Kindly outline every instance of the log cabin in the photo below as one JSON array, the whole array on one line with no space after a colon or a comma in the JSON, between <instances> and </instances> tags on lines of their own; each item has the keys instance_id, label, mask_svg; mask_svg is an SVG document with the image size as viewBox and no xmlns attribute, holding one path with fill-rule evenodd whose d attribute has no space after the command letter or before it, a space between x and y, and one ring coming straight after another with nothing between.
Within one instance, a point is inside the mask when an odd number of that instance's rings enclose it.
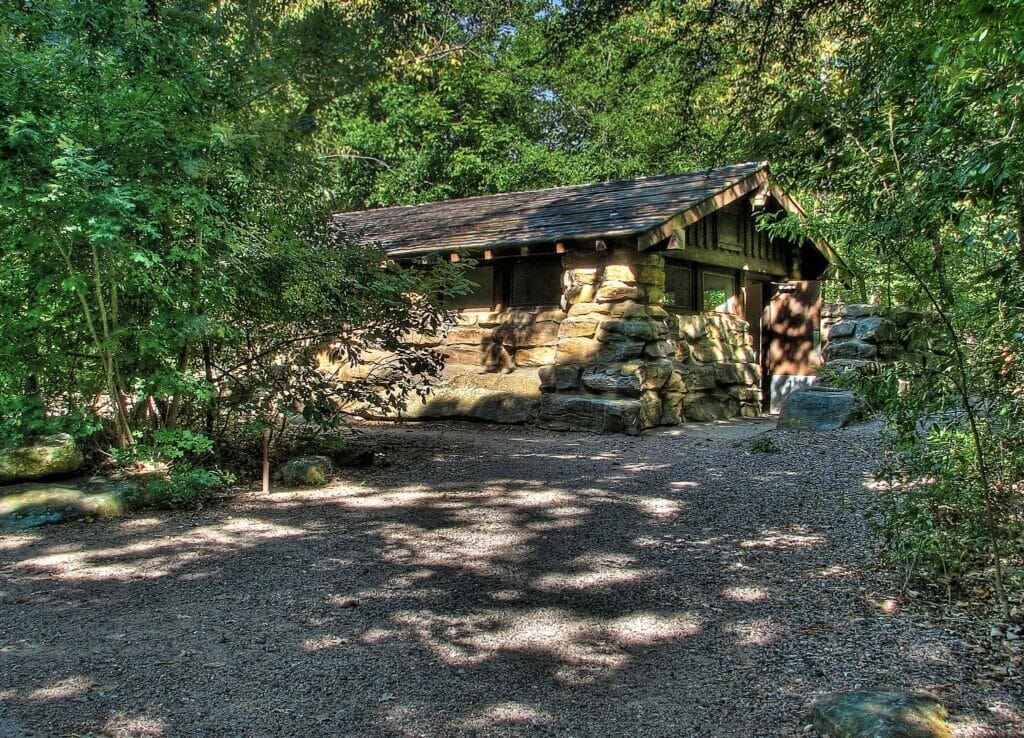
<instances>
[{"instance_id":1,"label":"log cabin","mask_svg":"<svg viewBox=\"0 0 1024 738\"><path fill-rule=\"evenodd\" d=\"M800 207L771 180L766 162L752 162L690 172L336 214L332 222L345 238L381 248L391 259L409 263L436 254L455 260L471 258L473 291L449 302L458 319L436 349L446 355L446 365L432 396L407 408L406 416L418 418L465 418L504 423L532 423L554 429L637 434L654 426L760 415L777 407L782 397L797 386L812 382L818 365L819 281L833 275L840 260L826 243L775 236L760 226L763 215L788 214L803 217Z\"/></svg>"}]
</instances>

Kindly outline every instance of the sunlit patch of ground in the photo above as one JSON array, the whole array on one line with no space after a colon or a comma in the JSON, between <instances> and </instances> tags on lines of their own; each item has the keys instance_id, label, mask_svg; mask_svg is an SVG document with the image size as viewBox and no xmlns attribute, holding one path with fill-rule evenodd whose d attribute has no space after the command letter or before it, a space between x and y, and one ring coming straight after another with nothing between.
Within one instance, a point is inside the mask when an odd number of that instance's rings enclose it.
<instances>
[{"instance_id":1,"label":"sunlit patch of ground","mask_svg":"<svg viewBox=\"0 0 1024 738\"><path fill-rule=\"evenodd\" d=\"M945 685L960 738L993 738L1004 725L1024 725L1013 694L972 682L974 652L952 632L912 620L874 557L878 546L857 507L871 459L850 453L846 431L826 437L778 436L782 454L750 454L742 440L767 425L735 423L623 438L458 425L420 426L381 438L399 446L392 467L353 471L330 487L247 495L198 512L147 513L139 518L21 533L0 540L0 734L121 735L415 736L559 734L740 738L802 735L811 698L820 693L883 683L922 689Z\"/></svg>"}]
</instances>

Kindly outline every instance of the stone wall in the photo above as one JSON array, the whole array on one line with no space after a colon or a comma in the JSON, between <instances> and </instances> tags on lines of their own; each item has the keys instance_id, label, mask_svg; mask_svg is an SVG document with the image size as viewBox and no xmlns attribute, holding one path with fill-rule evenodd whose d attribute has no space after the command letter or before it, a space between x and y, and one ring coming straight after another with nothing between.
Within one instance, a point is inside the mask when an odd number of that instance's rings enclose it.
<instances>
[{"instance_id":1,"label":"stone wall","mask_svg":"<svg viewBox=\"0 0 1024 738\"><path fill-rule=\"evenodd\" d=\"M903 307L889 308L866 304L823 304L822 309L822 353L823 369L837 371L859 371L871 373L877 371L880 365L894 360L918 349L922 331L914 329L925 326L926 315Z\"/></svg>"},{"instance_id":2,"label":"stone wall","mask_svg":"<svg viewBox=\"0 0 1024 738\"><path fill-rule=\"evenodd\" d=\"M757 417L762 412L761 371L757 362L748 323L730 315L719 314L710 316L696 315L684 315L672 316L672 335L678 347L678 353L684 364L682 371L688 378L689 391L684 401L685 419L699 421L723 419L734 416Z\"/></svg>"},{"instance_id":3,"label":"stone wall","mask_svg":"<svg viewBox=\"0 0 1024 738\"><path fill-rule=\"evenodd\" d=\"M411 402L403 416L414 418L467 418L505 423L531 423L552 429L636 433L655 426L759 415L761 405L760 376L746 322L729 315L675 315L663 308L665 274L662 254L638 252L634 246L622 246L604 250L570 251L563 255L563 283L560 306L498 311L464 310L437 349L447 357L445 367L428 400Z\"/></svg>"},{"instance_id":4,"label":"stone wall","mask_svg":"<svg viewBox=\"0 0 1024 738\"><path fill-rule=\"evenodd\" d=\"M760 408L760 374L753 360L753 353L744 322L729 316L675 316L664 310L664 260L660 254L639 253L634 249L622 248L606 253L571 252L563 260L564 303L568 313L559 327L554 363L540 369L543 396L537 424L554 429L636 433L658 425L674 425L684 421L722 419L740 414L756 415Z\"/></svg>"},{"instance_id":5,"label":"stone wall","mask_svg":"<svg viewBox=\"0 0 1024 738\"><path fill-rule=\"evenodd\" d=\"M445 367L427 401L413 400L403 415L412 418L467 418L503 423L526 423L535 421L541 405L541 380L537 369L554 362L560 326L566 314L561 307L538 307L498 311L463 310L438 349L446 356Z\"/></svg>"}]
</instances>

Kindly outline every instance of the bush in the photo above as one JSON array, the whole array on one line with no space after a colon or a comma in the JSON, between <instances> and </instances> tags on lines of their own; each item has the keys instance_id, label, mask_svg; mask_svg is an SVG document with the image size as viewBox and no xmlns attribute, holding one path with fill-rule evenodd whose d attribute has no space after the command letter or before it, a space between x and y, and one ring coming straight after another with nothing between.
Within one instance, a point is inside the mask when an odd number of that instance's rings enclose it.
<instances>
[{"instance_id":1,"label":"bush","mask_svg":"<svg viewBox=\"0 0 1024 738\"><path fill-rule=\"evenodd\" d=\"M37 437L59 433L67 433L79 441L90 437L100 429L102 424L97 416L89 409L77 409L61 414L54 414L47 411L37 398L15 395L0 394L0 447L13 447Z\"/></svg>"},{"instance_id":2,"label":"bush","mask_svg":"<svg viewBox=\"0 0 1024 738\"><path fill-rule=\"evenodd\" d=\"M172 466L168 477L149 480L146 486L146 496L150 499L160 500L172 505L181 505L206 499L219 489L234 482L234 476L228 472L217 469L197 467L186 464Z\"/></svg>"}]
</instances>

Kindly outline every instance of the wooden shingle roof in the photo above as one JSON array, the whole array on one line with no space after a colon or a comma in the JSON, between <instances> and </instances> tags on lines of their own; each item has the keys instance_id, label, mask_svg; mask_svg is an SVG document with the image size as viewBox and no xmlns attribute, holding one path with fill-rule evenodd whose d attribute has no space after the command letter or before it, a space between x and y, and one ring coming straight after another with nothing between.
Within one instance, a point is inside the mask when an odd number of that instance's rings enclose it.
<instances>
[{"instance_id":1,"label":"wooden shingle roof","mask_svg":"<svg viewBox=\"0 0 1024 738\"><path fill-rule=\"evenodd\" d=\"M658 226L684 212L705 204L739 184L766 176L767 166L765 162L751 162L673 175L657 176L484 196L416 205L400 206L337 214L331 219L342 235L362 243L379 245L391 256L400 257L446 250L472 250L582 239L640 234Z\"/></svg>"}]
</instances>

